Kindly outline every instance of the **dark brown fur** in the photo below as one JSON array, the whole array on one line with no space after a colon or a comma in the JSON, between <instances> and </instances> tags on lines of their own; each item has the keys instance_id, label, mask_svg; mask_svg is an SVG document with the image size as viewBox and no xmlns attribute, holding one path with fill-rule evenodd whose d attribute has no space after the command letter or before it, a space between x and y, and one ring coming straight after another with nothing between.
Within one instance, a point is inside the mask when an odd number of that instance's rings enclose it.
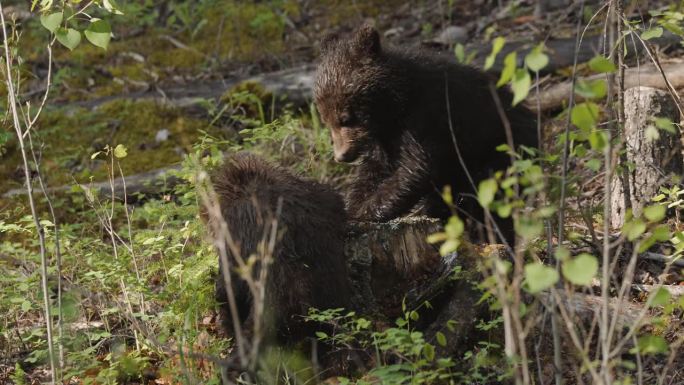
<instances>
[{"instance_id":1,"label":"dark brown fur","mask_svg":"<svg viewBox=\"0 0 684 385\"><path fill-rule=\"evenodd\" d=\"M345 215L342 197L327 186L297 177L282 168L271 165L259 157L247 154L239 154L225 160L225 164L213 173L212 182L218 197L222 213L232 237L239 246L242 258L258 253L259 245L267 232L282 200L278 222L279 236L273 254L273 263L269 266L265 300L265 336L267 341L281 343L293 343L310 334L307 330L314 325L303 325L303 318L311 307L324 309L349 306L350 289L345 258L343 254ZM253 299L246 283L232 268L230 273L237 302L238 315L241 322L249 332L253 321ZM221 306L224 328L232 335L233 329L223 275L218 276L216 294ZM229 252L229 260L233 268L236 266L235 257ZM258 262L253 274L256 275L261 267Z\"/></svg>"},{"instance_id":2,"label":"dark brown fur","mask_svg":"<svg viewBox=\"0 0 684 385\"><path fill-rule=\"evenodd\" d=\"M497 146L507 142L504 128L489 87L491 80L489 76L473 68L456 64L448 60L424 54L400 52L382 47L378 33L373 28L363 27L347 39L328 38L323 42L322 55L315 80L314 97L322 119L331 129L336 161L358 163L358 174L348 194L347 203L349 215L356 220L384 221L414 212L442 218L450 215L439 194L445 185L450 185L460 209L481 222L482 213L472 196L474 191L459 161L452 137L452 130L465 163L476 185L495 171L505 169L510 165L509 155L496 151ZM535 119L525 107L510 107L512 98L509 90L499 89L497 93L511 126L515 145L537 146Z\"/></svg>"}]
</instances>

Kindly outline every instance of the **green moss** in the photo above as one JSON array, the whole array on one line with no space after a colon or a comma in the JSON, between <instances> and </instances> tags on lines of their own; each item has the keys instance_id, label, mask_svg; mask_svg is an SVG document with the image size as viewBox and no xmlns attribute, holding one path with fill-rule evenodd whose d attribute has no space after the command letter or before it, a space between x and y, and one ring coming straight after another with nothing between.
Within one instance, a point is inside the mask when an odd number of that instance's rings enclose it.
<instances>
[{"instance_id":1,"label":"green moss","mask_svg":"<svg viewBox=\"0 0 684 385\"><path fill-rule=\"evenodd\" d=\"M185 116L179 112L152 101L117 100L107 103L92 111L81 109L68 112L61 110L45 110L33 137L36 146L40 146L41 158L41 170L49 186L57 186L71 183L75 180L82 183L89 181L91 177L95 180L106 180L108 171L108 163L100 157L91 160L91 155L107 145L114 146L120 143L128 148L128 156L120 161L125 176L162 167L180 161L183 153L189 152L200 134L198 130L207 128L207 122L198 119ZM7 181L17 181L1 184L0 192L21 186L22 180L17 172L21 165L19 153L16 146L9 144L7 153L0 158L0 179ZM158 144L155 139L156 132L163 129L169 130L169 139Z\"/></svg>"}]
</instances>

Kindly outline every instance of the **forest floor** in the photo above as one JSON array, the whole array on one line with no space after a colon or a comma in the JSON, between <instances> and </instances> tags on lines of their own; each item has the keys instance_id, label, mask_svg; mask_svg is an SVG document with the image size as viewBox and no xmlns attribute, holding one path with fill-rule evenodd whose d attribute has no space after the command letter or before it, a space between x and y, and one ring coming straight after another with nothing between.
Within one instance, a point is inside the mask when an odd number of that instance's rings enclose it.
<instances>
[{"instance_id":1,"label":"forest floor","mask_svg":"<svg viewBox=\"0 0 684 385\"><path fill-rule=\"evenodd\" d=\"M465 54L474 53L474 65L481 65L494 36L505 36L508 42L573 41L578 16L586 22L602 3L589 1L580 16L578 2L551 1L559 6L537 18L532 1L516 1L500 8L495 1L398 0L340 1L283 0L254 2L210 1L131 2L123 7L123 16L112 16L113 40L106 51L85 43L72 51L60 46L54 47L52 81L46 107L31 138L41 161L41 174L49 188L106 181L112 172L110 160L92 155L120 144L128 148L128 155L120 161L122 175L130 176L181 164L188 155L209 153L207 145L232 147L244 128L262 127L275 121L291 129L278 145L269 147L271 158L327 183L342 185L349 170L333 163L324 150L307 154L304 148L327 149L327 134L316 132L316 120L307 103L289 104L251 83L240 83L251 76L315 64L320 41L328 33L347 33L363 23L373 23L383 35L384 42L397 46L432 50L452 55L457 44L462 44ZM141 285L149 289L147 309L159 317L158 332L174 322L163 318L172 313L177 319L196 318L192 349L215 353L224 345L210 346L205 333L216 334L208 273L215 270L215 257L203 242L194 202L168 208L164 202L183 202L185 189L162 195L160 200L140 207L132 219L136 242L142 243L137 255L150 261ZM106 383L100 373L115 367L103 352L132 337L123 316L110 325L106 310L122 304L119 294L99 293L95 286L117 287L108 274L118 274L125 266L106 267L91 250L106 239L106 231L89 229L103 225L103 212L83 220L97 211L82 191L74 188L70 196L56 199L66 238L65 283L77 293L72 299L81 306L71 326L86 328L92 341L107 341L73 359L93 358L86 371L82 365L73 370L72 383L87 383L87 378ZM0 196L0 266L13 271L0 308L12 315L0 328L0 384L16 382L17 362L25 368L27 384L46 380L40 341L44 320L40 312L35 244L23 234L7 230L12 222L28 224L25 195ZM20 95L23 102L39 103L45 90L50 36L24 2L5 8L7 17L15 17L17 30L21 32L18 47L24 79ZM23 187L23 172L19 149L6 119L0 145L0 194ZM173 370L184 365L176 359L162 358L157 350L130 362L135 371L145 366L145 377L128 382L180 383ZM637 267L635 285L652 285L658 282L684 287L684 274L678 269L666 270L662 262L643 260ZM544 113L545 146L553 149L566 116L554 111ZM572 164L579 177L590 182L578 187L577 197L595 197L601 182L583 164ZM566 64L543 74L540 83L545 88L568 79L572 69ZM578 233L586 233L586 222L576 213L567 227ZM661 59L683 56L679 46L660 47ZM628 15L646 14L637 1L631 3ZM633 292L634 302L644 302L648 293ZM81 269L107 274L80 277ZM205 280L188 287L186 280L201 276ZM588 31L589 35L602 33L600 25ZM177 338L173 326L165 338ZM672 379L684 382L681 371ZM262 131L255 131L250 138L257 140ZM31 298L26 306L21 298ZM113 376L121 379L121 369Z\"/></svg>"}]
</instances>

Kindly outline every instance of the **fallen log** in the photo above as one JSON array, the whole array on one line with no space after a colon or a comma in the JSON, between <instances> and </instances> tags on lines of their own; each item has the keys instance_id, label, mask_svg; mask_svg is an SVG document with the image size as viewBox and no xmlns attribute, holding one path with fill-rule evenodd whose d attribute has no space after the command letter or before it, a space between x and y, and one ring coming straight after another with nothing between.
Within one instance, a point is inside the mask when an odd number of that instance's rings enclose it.
<instances>
[{"instance_id":1,"label":"fallen log","mask_svg":"<svg viewBox=\"0 0 684 385\"><path fill-rule=\"evenodd\" d=\"M111 196L113 188L113 194L116 199L124 200L124 190L129 201L133 201L136 196L143 195L157 196L165 192L171 190L180 180L173 172L181 169L180 165L175 165L130 176L125 177L125 180L121 178L116 178L110 183L109 181L84 184L67 185L56 187L46 188L48 194L61 193L67 193L74 190L74 186L78 186L82 189L89 189L90 192L100 196ZM4 199L27 194L26 188L19 188L7 191L2 196ZM36 184L33 188L34 195L43 193Z\"/></svg>"},{"instance_id":2,"label":"fallen log","mask_svg":"<svg viewBox=\"0 0 684 385\"><path fill-rule=\"evenodd\" d=\"M667 85L660 71L653 65L645 65L638 68L628 68L625 72L625 89L641 86L668 90ZM553 109L565 107L569 98L572 88L572 84L570 81L560 83L540 92L540 111L547 111ZM669 82L676 88L680 88L684 87L684 63L663 64L663 70ZM525 102L530 109L537 110L537 97L532 91ZM579 81L588 81L605 79L605 75L600 74L587 77L578 78ZM579 101L583 100L578 94L575 99Z\"/></svg>"}]
</instances>

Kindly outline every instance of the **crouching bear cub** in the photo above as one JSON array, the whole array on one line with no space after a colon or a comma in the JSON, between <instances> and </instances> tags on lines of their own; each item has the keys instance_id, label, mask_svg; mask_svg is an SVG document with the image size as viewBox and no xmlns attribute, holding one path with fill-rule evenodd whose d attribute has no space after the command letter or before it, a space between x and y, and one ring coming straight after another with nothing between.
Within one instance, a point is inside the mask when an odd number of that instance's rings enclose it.
<instances>
[{"instance_id":1,"label":"crouching bear cub","mask_svg":"<svg viewBox=\"0 0 684 385\"><path fill-rule=\"evenodd\" d=\"M506 132L490 88L491 77L475 69L425 54L401 52L383 47L377 31L366 25L346 39L326 38L321 46L322 56L315 78L314 98L322 120L331 130L335 161L358 164L357 174L347 195L347 209L351 219L369 221L385 221L411 213L446 218L450 213L440 194L445 185L451 186L460 214L481 223L484 215L474 197L475 193L455 149L455 142L475 185L492 175L494 171L506 169L510 164L510 156L496 150L496 146L507 143ZM504 88L496 91L511 128L515 146L537 147L536 122L530 111L521 106L511 107L512 94ZM512 226L504 221L502 225L507 238L511 238Z\"/></svg>"},{"instance_id":2,"label":"crouching bear cub","mask_svg":"<svg viewBox=\"0 0 684 385\"><path fill-rule=\"evenodd\" d=\"M256 282L262 273L264 255L268 255L268 244L274 241L265 284L265 295L261 317L263 339L266 345L292 345L307 337L312 337L317 325L305 324L304 319L310 307L324 309L341 307L348 308L350 304L351 289L344 252L345 220L344 204L341 196L329 187L308 179L301 178L254 155L241 153L226 158L223 165L212 173L211 180L217 196L222 218L209 218L205 211L203 216L215 230L222 227L220 221L225 221L227 231L238 250L225 245L229 268L220 263L220 273L216 280L216 295L221 311L224 329L232 335L234 319L239 322L248 335L254 332L254 297L247 280L239 273L241 260L246 261L252 255L258 257L248 274ZM227 268L235 301L236 314L232 313L226 289L228 283L223 274ZM277 221L277 236L273 239L273 220Z\"/></svg>"}]
</instances>

